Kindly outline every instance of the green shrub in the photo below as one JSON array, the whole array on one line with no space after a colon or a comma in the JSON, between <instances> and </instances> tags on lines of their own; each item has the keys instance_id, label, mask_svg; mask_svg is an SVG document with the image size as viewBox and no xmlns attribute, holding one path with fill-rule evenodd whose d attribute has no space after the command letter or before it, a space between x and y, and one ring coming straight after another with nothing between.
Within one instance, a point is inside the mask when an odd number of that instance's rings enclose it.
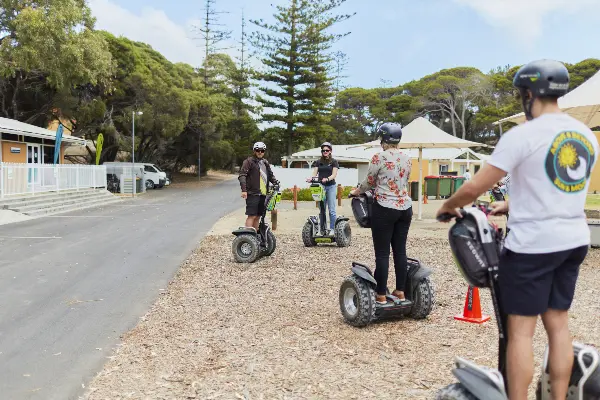
<instances>
[{"instance_id":1,"label":"green shrub","mask_svg":"<svg viewBox=\"0 0 600 400\"><path fill-rule=\"evenodd\" d=\"M311 193L309 188L301 188L298 192L298 198L297 196L298 201L313 201ZM292 189L284 189L282 192L282 200L293 200L293 196ZM342 198L348 198L349 192L355 188L351 186L347 186L342 188L343 189L342 194Z\"/></svg>"}]
</instances>

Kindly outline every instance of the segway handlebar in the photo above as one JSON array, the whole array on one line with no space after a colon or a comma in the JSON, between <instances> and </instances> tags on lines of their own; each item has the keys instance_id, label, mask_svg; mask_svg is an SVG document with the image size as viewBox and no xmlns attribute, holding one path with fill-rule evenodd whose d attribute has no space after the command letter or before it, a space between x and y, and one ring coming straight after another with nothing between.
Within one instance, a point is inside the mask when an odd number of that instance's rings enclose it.
<instances>
[{"instance_id":1,"label":"segway handlebar","mask_svg":"<svg viewBox=\"0 0 600 400\"><path fill-rule=\"evenodd\" d=\"M456 218L458 219L459 217L453 214L448 213L444 213L435 218L440 222L446 222ZM493 211L494 210L490 207L486 207L480 206L481 207L477 207L487 215L491 215ZM466 214L464 208L461 208L459 211L463 218ZM506 213L502 212L504 213L497 213L494 215L506 215ZM475 207L477 206L472 206Z\"/></svg>"}]
</instances>

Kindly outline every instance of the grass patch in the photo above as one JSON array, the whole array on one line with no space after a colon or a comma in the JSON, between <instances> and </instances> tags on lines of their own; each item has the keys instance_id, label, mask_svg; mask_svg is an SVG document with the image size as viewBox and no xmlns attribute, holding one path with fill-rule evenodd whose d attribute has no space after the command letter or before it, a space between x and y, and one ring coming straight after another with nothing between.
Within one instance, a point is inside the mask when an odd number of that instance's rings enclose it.
<instances>
[{"instance_id":1,"label":"grass patch","mask_svg":"<svg viewBox=\"0 0 600 400\"><path fill-rule=\"evenodd\" d=\"M596 209L600 209L600 194L589 194L587 197L586 204L586 208Z\"/></svg>"},{"instance_id":2,"label":"grass patch","mask_svg":"<svg viewBox=\"0 0 600 400\"><path fill-rule=\"evenodd\" d=\"M303 188L298 191L298 195L297 200L300 201L313 201L311 193L309 188ZM282 192L282 200L293 200L293 196L292 189L284 189ZM347 198L350 192L355 187L349 186L344 186L342 192L342 198Z\"/></svg>"}]
</instances>

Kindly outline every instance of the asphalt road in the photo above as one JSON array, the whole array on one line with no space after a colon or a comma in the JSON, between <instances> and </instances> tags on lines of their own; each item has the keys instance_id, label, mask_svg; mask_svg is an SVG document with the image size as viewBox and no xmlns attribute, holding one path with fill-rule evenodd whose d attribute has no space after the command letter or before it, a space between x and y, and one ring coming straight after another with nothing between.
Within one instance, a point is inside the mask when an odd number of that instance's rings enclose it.
<instances>
[{"instance_id":1,"label":"asphalt road","mask_svg":"<svg viewBox=\"0 0 600 400\"><path fill-rule=\"evenodd\" d=\"M139 198L127 200L120 204L0 226L0 399L76 399L83 393L89 382L101 368L119 340L119 336L133 327L147 311L182 263L190 254L204 235L219 218L243 205L236 179L207 188L187 189L166 188L153 191Z\"/></svg>"}]
</instances>

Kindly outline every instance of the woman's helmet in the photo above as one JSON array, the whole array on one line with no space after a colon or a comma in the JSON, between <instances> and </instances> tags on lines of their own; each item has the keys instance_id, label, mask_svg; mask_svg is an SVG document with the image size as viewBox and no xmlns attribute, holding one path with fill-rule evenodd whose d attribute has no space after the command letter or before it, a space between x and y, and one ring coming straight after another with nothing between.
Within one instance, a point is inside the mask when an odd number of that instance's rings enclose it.
<instances>
[{"instance_id":1,"label":"woman's helmet","mask_svg":"<svg viewBox=\"0 0 600 400\"><path fill-rule=\"evenodd\" d=\"M531 62L521 67L515 75L513 82L513 86L519 90L522 100L524 110L527 120L533 119L531 112L532 105L535 98L542 97L552 97L557 98L563 96L568 92L570 79L568 71L564 64L558 61L544 59ZM527 100L527 90L531 91L532 96L531 99Z\"/></svg>"},{"instance_id":2,"label":"woman's helmet","mask_svg":"<svg viewBox=\"0 0 600 400\"><path fill-rule=\"evenodd\" d=\"M325 142L320 145L321 151L324 147L328 147L331 151L332 149L332 144L328 142Z\"/></svg>"},{"instance_id":3,"label":"woman's helmet","mask_svg":"<svg viewBox=\"0 0 600 400\"><path fill-rule=\"evenodd\" d=\"M402 134L401 125L397 123L389 122L385 122L387 123L382 124L377 131L376 135L377 137L381 136L381 142L391 144L397 144L401 142Z\"/></svg>"},{"instance_id":4,"label":"woman's helmet","mask_svg":"<svg viewBox=\"0 0 600 400\"><path fill-rule=\"evenodd\" d=\"M265 144L262 142L255 142L253 146L253 151L260 150L266 150L266 144Z\"/></svg>"}]
</instances>

